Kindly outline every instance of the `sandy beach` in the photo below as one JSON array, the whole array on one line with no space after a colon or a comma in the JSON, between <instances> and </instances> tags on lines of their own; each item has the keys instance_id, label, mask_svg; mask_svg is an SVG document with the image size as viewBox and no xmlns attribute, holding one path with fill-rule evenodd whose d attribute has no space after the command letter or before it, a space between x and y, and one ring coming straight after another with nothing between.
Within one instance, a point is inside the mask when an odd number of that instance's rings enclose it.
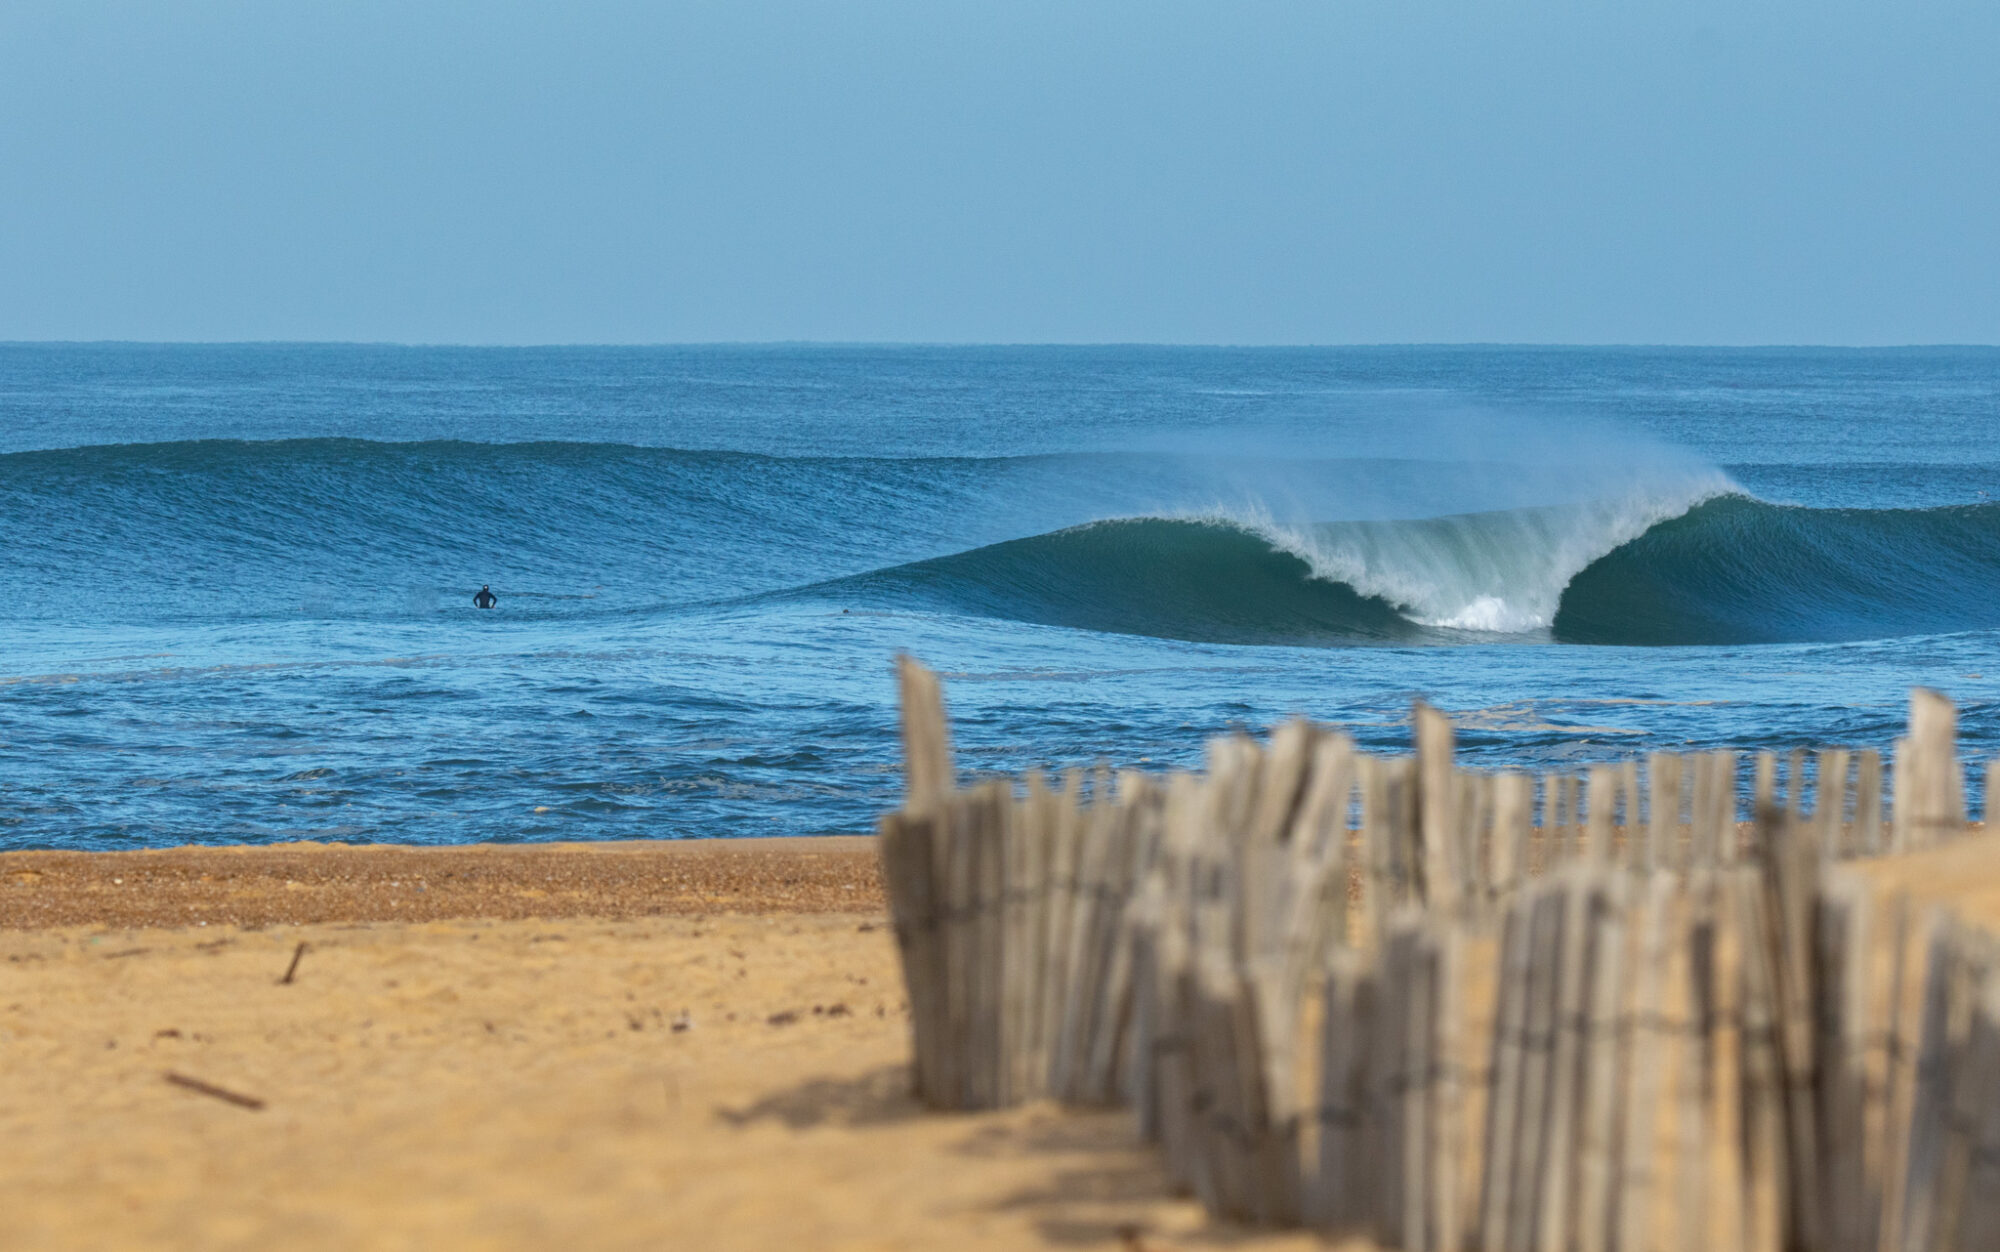
<instances>
[{"instance_id":1,"label":"sandy beach","mask_svg":"<svg viewBox=\"0 0 2000 1252\"><path fill-rule=\"evenodd\" d=\"M328 846L0 855L0 1132L0 1174L13 1182L0 1213L0 1246L15 1248L910 1248L1321 1246L1312 1238L1214 1230L1191 1202L1171 1199L1123 1113L1075 1114L1044 1105L989 1116L923 1114L906 1093L903 993L867 839L427 849Z\"/></svg>"},{"instance_id":2,"label":"sandy beach","mask_svg":"<svg viewBox=\"0 0 2000 1252\"><path fill-rule=\"evenodd\" d=\"M0 1172L14 1183L0 1212L0 1246L15 1248L1062 1248L1323 1247L1315 1238L1217 1227L1167 1192L1153 1154L1135 1142L1125 1113L1069 1113L1044 1104L997 1115L924 1114L907 1095L905 1005L868 839L429 849L308 845L99 854L8 853L0 863L0 1139ZM1878 884L2000 924L2000 845L1982 839L1862 867Z\"/></svg>"},{"instance_id":3,"label":"sandy beach","mask_svg":"<svg viewBox=\"0 0 2000 1252\"><path fill-rule=\"evenodd\" d=\"M78 925L137 927L200 925L264 926L308 923L588 917L611 919L735 911L753 913L879 913L885 908L871 838L852 837L514 845L401 846L298 843L252 847L187 847L119 852L20 852L0 854L0 930Z\"/></svg>"}]
</instances>

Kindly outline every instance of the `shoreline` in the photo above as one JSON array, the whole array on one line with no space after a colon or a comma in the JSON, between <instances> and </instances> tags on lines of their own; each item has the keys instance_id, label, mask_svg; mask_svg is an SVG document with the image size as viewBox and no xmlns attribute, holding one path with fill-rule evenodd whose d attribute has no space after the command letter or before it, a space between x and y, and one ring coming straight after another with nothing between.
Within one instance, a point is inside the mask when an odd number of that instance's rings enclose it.
<instances>
[{"instance_id":1,"label":"shoreline","mask_svg":"<svg viewBox=\"0 0 2000 1252\"><path fill-rule=\"evenodd\" d=\"M872 835L571 843L430 845L295 843L95 851L31 850L0 852L0 930L27 931L90 925L135 928L223 925L247 928L300 924L589 917L609 920L725 913L790 914L878 914L886 912Z\"/></svg>"}]
</instances>

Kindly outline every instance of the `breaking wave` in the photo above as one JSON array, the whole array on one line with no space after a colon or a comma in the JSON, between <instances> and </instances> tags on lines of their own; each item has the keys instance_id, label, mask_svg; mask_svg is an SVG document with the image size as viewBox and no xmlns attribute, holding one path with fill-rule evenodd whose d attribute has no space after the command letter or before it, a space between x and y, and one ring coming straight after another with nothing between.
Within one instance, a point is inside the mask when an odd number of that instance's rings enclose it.
<instances>
[{"instance_id":1,"label":"breaking wave","mask_svg":"<svg viewBox=\"0 0 2000 1252\"><path fill-rule=\"evenodd\" d=\"M599 444L379 443L348 438L107 446L0 454L0 620L215 619L354 614L407 622L465 609L467 589L491 578L516 616L647 614L773 596L931 609L999 619L1202 642L1317 645L1527 640L1598 644L1684 645L1838 641L1942 633L2000 626L2000 504L1871 510L1794 507L1753 499L1717 470L1658 461L1593 472L1584 480L1601 494L1548 504L1396 520L1289 522L1260 509L1292 478L1287 517L1429 508L1440 501L1548 499L1547 484L1513 480L1529 469L1421 462L1263 463L1214 468L1216 481L1244 478L1242 491L1209 490L1196 460L1083 454L988 458L788 457ZM1196 512L1193 504L1228 497L1237 503Z\"/></svg>"},{"instance_id":2,"label":"breaking wave","mask_svg":"<svg viewBox=\"0 0 2000 1252\"><path fill-rule=\"evenodd\" d=\"M1839 641L1978 629L2000 625L2000 504L1913 510L1830 510L1778 505L1729 492L1674 505L1658 501L1514 510L1429 519L1282 527L1257 519L1147 517L1102 521L886 569L822 586L874 599L1043 624L1206 642L1315 645L1529 638L1588 644L1690 645Z\"/></svg>"}]
</instances>

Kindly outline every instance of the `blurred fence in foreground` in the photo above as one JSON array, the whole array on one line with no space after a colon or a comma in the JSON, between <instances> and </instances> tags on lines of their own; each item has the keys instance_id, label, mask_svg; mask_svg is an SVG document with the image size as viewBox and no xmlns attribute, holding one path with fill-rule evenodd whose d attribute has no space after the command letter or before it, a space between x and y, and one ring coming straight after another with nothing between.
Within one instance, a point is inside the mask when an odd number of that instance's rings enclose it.
<instances>
[{"instance_id":1,"label":"blurred fence in foreground","mask_svg":"<svg viewBox=\"0 0 2000 1252\"><path fill-rule=\"evenodd\" d=\"M1177 1183L1222 1217L1368 1235L1407 1252L1698 1252L1915 1252L2000 1249L2000 993L1995 944L1944 915L1876 904L1842 860L1934 846L1967 826L1952 705L1919 689L1885 789L1878 753L1840 749L1753 758L1753 822L1738 822L1736 753L1656 754L1571 775L1476 774L1456 767L1449 719L1418 705L1413 757L1377 757L1308 722L1211 741L1202 773L1074 772L958 787L938 679L907 657L901 662L908 803L882 819L881 857L912 1009L915 1089L939 1109L995 1108L1034 1098L1131 1107Z\"/></svg>"}]
</instances>

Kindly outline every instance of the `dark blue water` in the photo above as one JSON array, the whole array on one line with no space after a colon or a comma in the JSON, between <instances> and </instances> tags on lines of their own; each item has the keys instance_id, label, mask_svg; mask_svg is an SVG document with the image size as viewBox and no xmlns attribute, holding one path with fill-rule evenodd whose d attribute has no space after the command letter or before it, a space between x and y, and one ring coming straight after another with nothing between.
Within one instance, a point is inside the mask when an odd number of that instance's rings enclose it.
<instances>
[{"instance_id":1,"label":"dark blue water","mask_svg":"<svg viewBox=\"0 0 2000 1252\"><path fill-rule=\"evenodd\" d=\"M1969 754L1993 752L2000 719L2000 350L690 348L501 350L340 347L0 346L0 846L117 846L329 838L423 842L827 833L865 830L898 789L890 657L907 648L945 672L964 763L979 771L1081 763L1191 765L1208 735L1304 712L1380 748L1402 747L1413 696L1454 711L1475 762L1547 766L1652 749L1890 743L1912 684L1936 685L1959 701ZM469 603L483 582L501 597L487 614Z\"/></svg>"}]
</instances>

